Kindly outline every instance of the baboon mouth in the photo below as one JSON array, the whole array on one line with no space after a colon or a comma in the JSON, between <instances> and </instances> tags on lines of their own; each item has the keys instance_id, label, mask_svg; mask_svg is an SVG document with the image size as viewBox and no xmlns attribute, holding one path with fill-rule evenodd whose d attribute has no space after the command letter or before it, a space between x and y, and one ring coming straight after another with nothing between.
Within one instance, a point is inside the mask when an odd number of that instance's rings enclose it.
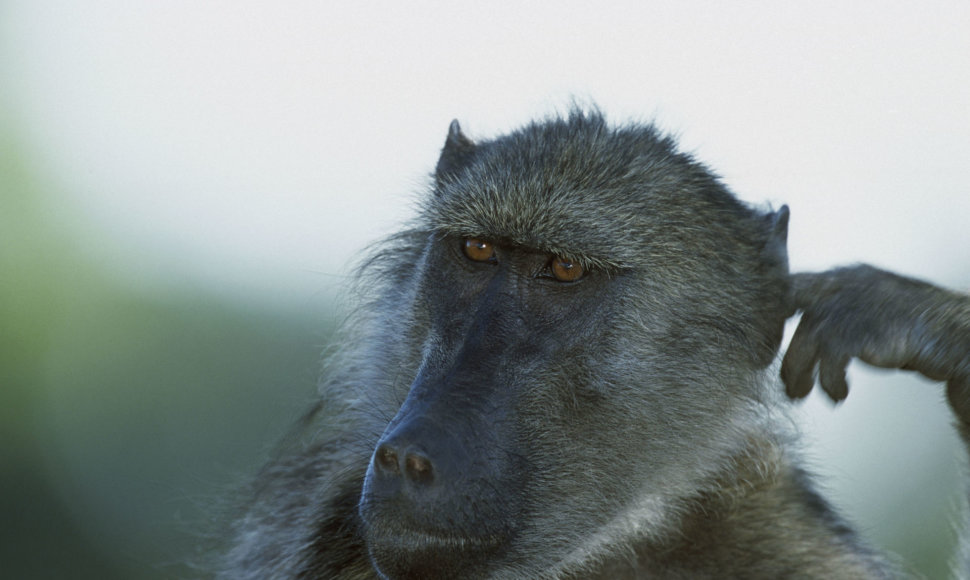
<instances>
[{"instance_id":1,"label":"baboon mouth","mask_svg":"<svg viewBox=\"0 0 970 580\"><path fill-rule=\"evenodd\" d=\"M498 534L484 535L466 535L437 533L413 529L405 530L383 531L370 534L368 544L378 544L385 548L400 551L440 550L471 551L489 550L499 547L507 542L507 537Z\"/></svg>"},{"instance_id":2,"label":"baboon mouth","mask_svg":"<svg viewBox=\"0 0 970 580\"><path fill-rule=\"evenodd\" d=\"M508 538L498 535L467 535L432 533L420 530L402 530L393 532L369 533L367 540L368 551L373 563L386 578L399 579L420 578L426 580L442 580L474 576L486 567L488 562L507 544Z\"/></svg>"}]
</instances>

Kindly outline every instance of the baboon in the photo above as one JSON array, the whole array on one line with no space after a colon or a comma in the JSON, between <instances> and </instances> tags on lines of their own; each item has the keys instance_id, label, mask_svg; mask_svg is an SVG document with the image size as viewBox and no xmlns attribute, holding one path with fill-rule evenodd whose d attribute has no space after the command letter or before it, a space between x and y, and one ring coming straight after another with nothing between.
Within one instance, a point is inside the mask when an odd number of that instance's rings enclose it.
<instances>
[{"instance_id":1,"label":"baboon","mask_svg":"<svg viewBox=\"0 0 970 580\"><path fill-rule=\"evenodd\" d=\"M610 125L598 111L574 110L493 139L473 141L453 122L417 217L408 228L379 245L359 273L360 302L328 363L316 404L256 480L247 510L236 522L220 572L225 578L468 579L895 577L900 571L858 537L814 488L795 447L775 364L786 319L803 310L801 325L781 367L789 397L801 397L813 387L817 367L823 389L838 400L847 394L843 369L852 356L883 366L910 368L949 383L949 396L965 435L970 424L970 298L864 266L816 274L788 274L786 243L789 209L760 210L740 202L714 174L650 124Z\"/></svg>"}]
</instances>

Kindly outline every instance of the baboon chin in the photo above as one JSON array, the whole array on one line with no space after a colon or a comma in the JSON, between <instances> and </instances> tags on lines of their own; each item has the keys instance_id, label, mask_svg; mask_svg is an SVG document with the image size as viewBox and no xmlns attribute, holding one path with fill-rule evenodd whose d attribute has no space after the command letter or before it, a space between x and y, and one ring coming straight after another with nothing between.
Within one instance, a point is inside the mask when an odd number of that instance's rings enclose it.
<instances>
[{"instance_id":1,"label":"baboon chin","mask_svg":"<svg viewBox=\"0 0 970 580\"><path fill-rule=\"evenodd\" d=\"M609 125L599 112L575 110L490 140L472 140L453 122L417 216L410 227L379 244L359 272L360 303L328 363L317 403L257 480L245 515L237 521L220 571L225 578L449 579L891 577L899 572L855 535L813 488L785 429L783 387L774 375L785 320L800 310L804 317L782 369L789 397L801 397L813 386L816 368L821 368L822 387L835 398L845 397L844 367L853 356L881 366L910 368L947 383L960 425L968 425L970 402L970 298L868 267L790 275L786 249L789 209L759 210L740 202L711 172L650 125Z\"/></svg>"}]
</instances>

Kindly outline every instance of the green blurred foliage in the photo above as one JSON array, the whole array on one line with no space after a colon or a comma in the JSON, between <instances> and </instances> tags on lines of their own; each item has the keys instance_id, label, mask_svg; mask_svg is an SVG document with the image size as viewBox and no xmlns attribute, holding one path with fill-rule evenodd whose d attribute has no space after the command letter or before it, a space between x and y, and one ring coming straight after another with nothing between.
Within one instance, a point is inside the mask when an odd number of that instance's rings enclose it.
<instances>
[{"instance_id":1,"label":"green blurred foliage","mask_svg":"<svg viewBox=\"0 0 970 580\"><path fill-rule=\"evenodd\" d=\"M214 298L201 289L145 293L121 282L76 250L75 232L57 231L43 211L57 196L26 168L31 166L7 133L0 134L0 522L0 561L6 578L164 578L197 576L193 563L211 546L206 535L218 530L218 518L233 501L232 491L245 481L313 395L320 353L330 331L329 319L317 313L273 310L258 303L232 303Z\"/></svg>"}]
</instances>

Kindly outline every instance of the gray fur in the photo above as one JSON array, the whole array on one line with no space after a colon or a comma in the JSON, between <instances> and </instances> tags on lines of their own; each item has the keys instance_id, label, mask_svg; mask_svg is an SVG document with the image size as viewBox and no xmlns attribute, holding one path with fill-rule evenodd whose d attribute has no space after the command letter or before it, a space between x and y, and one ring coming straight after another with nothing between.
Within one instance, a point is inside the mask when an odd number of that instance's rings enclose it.
<instances>
[{"instance_id":1,"label":"gray fur","mask_svg":"<svg viewBox=\"0 0 970 580\"><path fill-rule=\"evenodd\" d=\"M375 563L393 578L884 578L899 573L860 541L817 493L793 446L772 374L785 320L793 311L786 255L787 208L765 213L742 204L713 175L650 125L609 126L598 112L573 111L492 140L473 142L453 123L432 186L412 227L383 243L361 269L361 303L328 363L320 401L254 485L252 504L236 524L221 572L224 578L379 578ZM542 275L548 255L569 258L589 271L582 281L563 285ZM496 263L473 263L461 255L460 240L469 237L492 241L498 251ZM426 457L434 482L423 482L407 460ZM374 449L389 449L381 465Z\"/></svg>"}]
</instances>

